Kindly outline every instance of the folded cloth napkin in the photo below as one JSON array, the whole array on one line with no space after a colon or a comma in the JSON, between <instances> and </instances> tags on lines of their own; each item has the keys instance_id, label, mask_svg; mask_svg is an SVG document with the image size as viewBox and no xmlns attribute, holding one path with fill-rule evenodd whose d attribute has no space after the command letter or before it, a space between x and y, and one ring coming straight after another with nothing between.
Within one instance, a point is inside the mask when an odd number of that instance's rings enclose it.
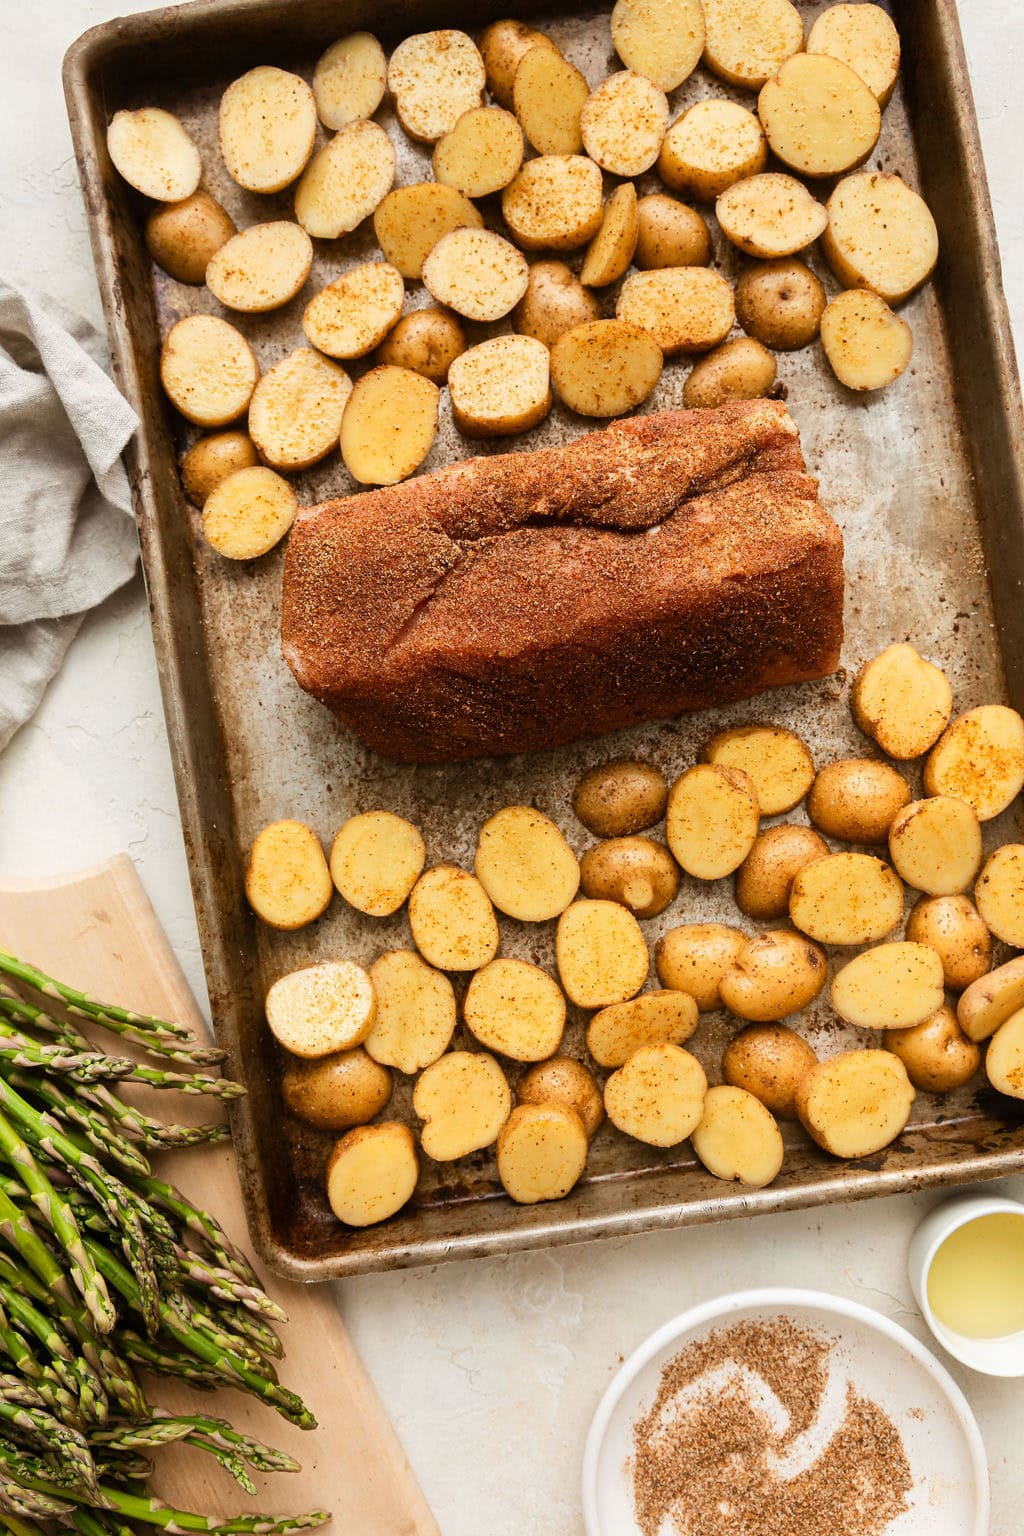
<instances>
[{"instance_id":1,"label":"folded cloth napkin","mask_svg":"<svg viewBox=\"0 0 1024 1536\"><path fill-rule=\"evenodd\" d=\"M138 547L126 474L120 456L139 422L108 376L106 343L88 322L0 277L0 692L0 750L34 712L50 679L57 670L86 613L127 582L136 567Z\"/></svg>"}]
</instances>

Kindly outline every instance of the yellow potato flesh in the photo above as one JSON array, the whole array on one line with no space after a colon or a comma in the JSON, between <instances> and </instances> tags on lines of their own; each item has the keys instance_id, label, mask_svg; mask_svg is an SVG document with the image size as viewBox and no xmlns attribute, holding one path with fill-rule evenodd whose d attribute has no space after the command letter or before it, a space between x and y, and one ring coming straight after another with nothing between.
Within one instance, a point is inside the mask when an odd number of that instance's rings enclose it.
<instances>
[{"instance_id":1,"label":"yellow potato flesh","mask_svg":"<svg viewBox=\"0 0 1024 1536\"><path fill-rule=\"evenodd\" d=\"M666 838L670 849L681 867L689 874L704 880L720 879L736 870L749 853L756 839L759 823L759 810L753 782L741 769L699 763L680 777L670 791L666 815Z\"/></svg>"},{"instance_id":2,"label":"yellow potato flesh","mask_svg":"<svg viewBox=\"0 0 1024 1536\"><path fill-rule=\"evenodd\" d=\"M334 838L329 863L334 886L351 906L372 917L384 917L396 912L409 895L424 866L426 849L422 836L415 825L388 811L373 811L359 814L347 820Z\"/></svg>"},{"instance_id":3,"label":"yellow potato flesh","mask_svg":"<svg viewBox=\"0 0 1024 1536\"><path fill-rule=\"evenodd\" d=\"M851 960L836 974L831 991L832 1005L841 1018L858 1027L883 1030L913 1028L931 1017L942 1005L944 993L941 958L929 946L906 941L878 945Z\"/></svg>"},{"instance_id":4,"label":"yellow potato flesh","mask_svg":"<svg viewBox=\"0 0 1024 1536\"><path fill-rule=\"evenodd\" d=\"M484 1047L519 1061L536 1062L553 1055L560 1045L566 1018L565 999L557 983L540 968L522 960L498 957L473 975L464 1003L464 1016L468 1028Z\"/></svg>"},{"instance_id":5,"label":"yellow potato flesh","mask_svg":"<svg viewBox=\"0 0 1024 1536\"><path fill-rule=\"evenodd\" d=\"M457 1023L457 1012L454 991L447 977L427 964L411 950L385 951L369 970L378 1007L374 1022L363 1043L367 1052L374 1061L410 1074L421 1070L440 1058L448 1048Z\"/></svg>"},{"instance_id":6,"label":"yellow potato flesh","mask_svg":"<svg viewBox=\"0 0 1024 1536\"><path fill-rule=\"evenodd\" d=\"M437 433L439 390L427 377L407 369L381 365L359 378L347 402L341 424L340 447L346 467L357 482L368 485L392 485L410 476L428 455Z\"/></svg>"}]
</instances>

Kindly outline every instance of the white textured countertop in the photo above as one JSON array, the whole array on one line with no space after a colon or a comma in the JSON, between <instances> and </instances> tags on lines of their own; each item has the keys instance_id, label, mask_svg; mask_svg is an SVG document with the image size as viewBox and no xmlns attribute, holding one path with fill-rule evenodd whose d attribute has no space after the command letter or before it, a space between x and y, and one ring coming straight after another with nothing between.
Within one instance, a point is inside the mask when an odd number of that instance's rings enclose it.
<instances>
[{"instance_id":1,"label":"white textured countertop","mask_svg":"<svg viewBox=\"0 0 1024 1536\"><path fill-rule=\"evenodd\" d=\"M934 1196L888 1200L353 1281L339 1287L339 1302L446 1536L579 1536L578 1481L583 1440L593 1408L621 1357L672 1314L720 1292L757 1284L809 1284L860 1299L926 1336L909 1296L903 1261L912 1227ZM198 996L205 992L142 583L138 580L87 622L39 713L0 758L0 876L50 873L79 867L124 849L131 853ZM60 61L66 46L85 28L135 6L131 0L0 0L0 214L6 271L102 322L60 84ZM961 11L1019 355L1024 355L1024 199L1020 197L1024 112L1024 22L1016 0L966 0ZM1019 1428L1024 1410L1024 1383L991 1381L955 1370L981 1422L991 1461L994 1502L993 1536L1019 1536L1024 1490Z\"/></svg>"}]
</instances>

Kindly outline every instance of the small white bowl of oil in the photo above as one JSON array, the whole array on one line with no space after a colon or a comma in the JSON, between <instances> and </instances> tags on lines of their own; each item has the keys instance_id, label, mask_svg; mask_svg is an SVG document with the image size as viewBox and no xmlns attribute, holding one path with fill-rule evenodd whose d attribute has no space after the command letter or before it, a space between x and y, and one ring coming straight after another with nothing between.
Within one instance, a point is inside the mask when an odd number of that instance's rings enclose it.
<instances>
[{"instance_id":1,"label":"small white bowl of oil","mask_svg":"<svg viewBox=\"0 0 1024 1536\"><path fill-rule=\"evenodd\" d=\"M966 1194L942 1203L925 1218L912 1239L909 1256L909 1278L914 1295L935 1338L952 1357L980 1373L1002 1377L1024 1377L1024 1205L1002 1196Z\"/></svg>"}]
</instances>

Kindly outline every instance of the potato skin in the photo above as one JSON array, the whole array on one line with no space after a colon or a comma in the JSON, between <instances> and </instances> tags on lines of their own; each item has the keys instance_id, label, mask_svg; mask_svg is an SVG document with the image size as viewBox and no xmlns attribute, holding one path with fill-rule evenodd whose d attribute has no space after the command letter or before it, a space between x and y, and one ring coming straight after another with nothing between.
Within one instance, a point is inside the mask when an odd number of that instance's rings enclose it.
<instances>
[{"instance_id":1,"label":"potato skin","mask_svg":"<svg viewBox=\"0 0 1024 1536\"><path fill-rule=\"evenodd\" d=\"M649 918L658 915L668 907L678 893L680 882L679 869L667 848L650 838L632 836L607 840L586 851L580 861L581 886L586 896L620 902L638 917Z\"/></svg>"},{"instance_id":2,"label":"potato skin","mask_svg":"<svg viewBox=\"0 0 1024 1536\"><path fill-rule=\"evenodd\" d=\"M735 927L717 923L686 924L670 930L659 939L655 948L655 964L662 987L685 992L694 998L700 1011L711 1011L723 1007L719 990L722 978L748 943L748 936Z\"/></svg>"},{"instance_id":3,"label":"potato skin","mask_svg":"<svg viewBox=\"0 0 1024 1536\"><path fill-rule=\"evenodd\" d=\"M546 46L557 52L556 45L547 35L516 19L500 19L488 25L479 37L478 46L485 65L487 86L496 101L505 108L511 109L513 102L513 89L515 73L521 58L531 47Z\"/></svg>"},{"instance_id":4,"label":"potato skin","mask_svg":"<svg viewBox=\"0 0 1024 1536\"><path fill-rule=\"evenodd\" d=\"M227 430L200 438L188 449L181 462L181 476L184 489L191 503L201 510L210 494L226 478L240 469L256 466L260 461L254 444L246 433L238 430Z\"/></svg>"},{"instance_id":5,"label":"potato skin","mask_svg":"<svg viewBox=\"0 0 1024 1536\"><path fill-rule=\"evenodd\" d=\"M526 292L513 311L513 324L516 331L540 341L550 348L566 331L600 317L600 305L595 296L587 291L565 263L553 260L534 262L530 268Z\"/></svg>"},{"instance_id":6,"label":"potato skin","mask_svg":"<svg viewBox=\"0 0 1024 1536\"><path fill-rule=\"evenodd\" d=\"M817 1055L806 1039L788 1026L778 1023L752 1025L733 1038L725 1048L722 1064L724 1082L752 1093L777 1117L789 1120L797 1120L796 1093L801 1079L817 1062Z\"/></svg>"},{"instance_id":7,"label":"potato skin","mask_svg":"<svg viewBox=\"0 0 1024 1536\"><path fill-rule=\"evenodd\" d=\"M639 232L634 258L635 265L643 270L677 266L706 265L710 262L712 251L710 235L706 222L697 210L666 194L652 193L639 199L637 205Z\"/></svg>"},{"instance_id":8,"label":"potato skin","mask_svg":"<svg viewBox=\"0 0 1024 1536\"><path fill-rule=\"evenodd\" d=\"M776 365L772 354L758 341L749 336L728 340L701 359L692 370L684 385L683 402L687 408L714 408L733 400L747 400L766 397L773 388L776 378Z\"/></svg>"},{"instance_id":9,"label":"potato skin","mask_svg":"<svg viewBox=\"0 0 1024 1536\"><path fill-rule=\"evenodd\" d=\"M451 363L467 349L467 338L461 322L453 312L432 305L403 316L380 345L375 355L377 363L402 367L420 374L439 386L446 382Z\"/></svg>"},{"instance_id":10,"label":"potato skin","mask_svg":"<svg viewBox=\"0 0 1024 1536\"><path fill-rule=\"evenodd\" d=\"M597 836L608 838L632 835L653 826L664 817L668 796L668 783L663 773L653 764L640 760L622 758L589 769L577 783L573 796L573 811L586 828Z\"/></svg>"},{"instance_id":11,"label":"potato skin","mask_svg":"<svg viewBox=\"0 0 1024 1536\"><path fill-rule=\"evenodd\" d=\"M962 991L989 971L992 961L992 937L973 902L965 895L954 895L921 898L911 912L906 927L907 940L929 945L938 953L942 962L945 986L953 991Z\"/></svg>"},{"instance_id":12,"label":"potato skin","mask_svg":"<svg viewBox=\"0 0 1024 1536\"><path fill-rule=\"evenodd\" d=\"M830 848L814 829L797 824L781 823L763 830L735 875L735 892L737 904L746 915L756 920L771 920L787 916L792 883L799 871L816 859L828 855Z\"/></svg>"},{"instance_id":13,"label":"potato skin","mask_svg":"<svg viewBox=\"0 0 1024 1536\"><path fill-rule=\"evenodd\" d=\"M592 1073L583 1063L567 1056L556 1056L535 1065L520 1078L516 1088L516 1099L518 1104L533 1104L554 1103L574 1111L580 1116L589 1141L593 1136L604 1118L603 1096Z\"/></svg>"},{"instance_id":14,"label":"potato skin","mask_svg":"<svg viewBox=\"0 0 1024 1536\"><path fill-rule=\"evenodd\" d=\"M889 764L870 759L847 759L829 764L820 769L808 797L807 807L810 820L826 834L845 842L872 844L885 842L893 819L911 800L911 789L901 774Z\"/></svg>"},{"instance_id":15,"label":"potato skin","mask_svg":"<svg viewBox=\"0 0 1024 1536\"><path fill-rule=\"evenodd\" d=\"M819 279L804 263L792 257L757 264L744 271L737 282L735 296L737 319L743 330L766 346L778 350L795 350L809 345L818 335L821 317L827 301L825 290Z\"/></svg>"},{"instance_id":16,"label":"potato skin","mask_svg":"<svg viewBox=\"0 0 1024 1536\"><path fill-rule=\"evenodd\" d=\"M828 975L825 952L812 942L791 930L773 930L756 935L741 950L721 979L719 993L723 1004L740 1017L759 1023L776 1021L809 1005L821 991Z\"/></svg>"},{"instance_id":17,"label":"potato skin","mask_svg":"<svg viewBox=\"0 0 1024 1536\"><path fill-rule=\"evenodd\" d=\"M341 1131L369 1122L388 1104L392 1091L392 1080L389 1072L370 1057L364 1049L358 1047L326 1057L317 1059L289 1059L281 1080L282 1095L289 1111L298 1118L317 1129Z\"/></svg>"},{"instance_id":18,"label":"potato skin","mask_svg":"<svg viewBox=\"0 0 1024 1536\"><path fill-rule=\"evenodd\" d=\"M954 1010L944 1005L922 1023L912 1028L887 1031L884 1043L903 1063L914 1087L925 1092L945 1093L963 1085L973 1077L981 1065L982 1055L980 1047L965 1034L958 1022Z\"/></svg>"},{"instance_id":19,"label":"potato skin","mask_svg":"<svg viewBox=\"0 0 1024 1536\"><path fill-rule=\"evenodd\" d=\"M145 228L146 245L153 259L169 276L182 283L198 285L205 281L206 268L210 259L237 232L235 224L222 206L205 190L199 189L189 197L175 203L158 205L148 217Z\"/></svg>"}]
</instances>

